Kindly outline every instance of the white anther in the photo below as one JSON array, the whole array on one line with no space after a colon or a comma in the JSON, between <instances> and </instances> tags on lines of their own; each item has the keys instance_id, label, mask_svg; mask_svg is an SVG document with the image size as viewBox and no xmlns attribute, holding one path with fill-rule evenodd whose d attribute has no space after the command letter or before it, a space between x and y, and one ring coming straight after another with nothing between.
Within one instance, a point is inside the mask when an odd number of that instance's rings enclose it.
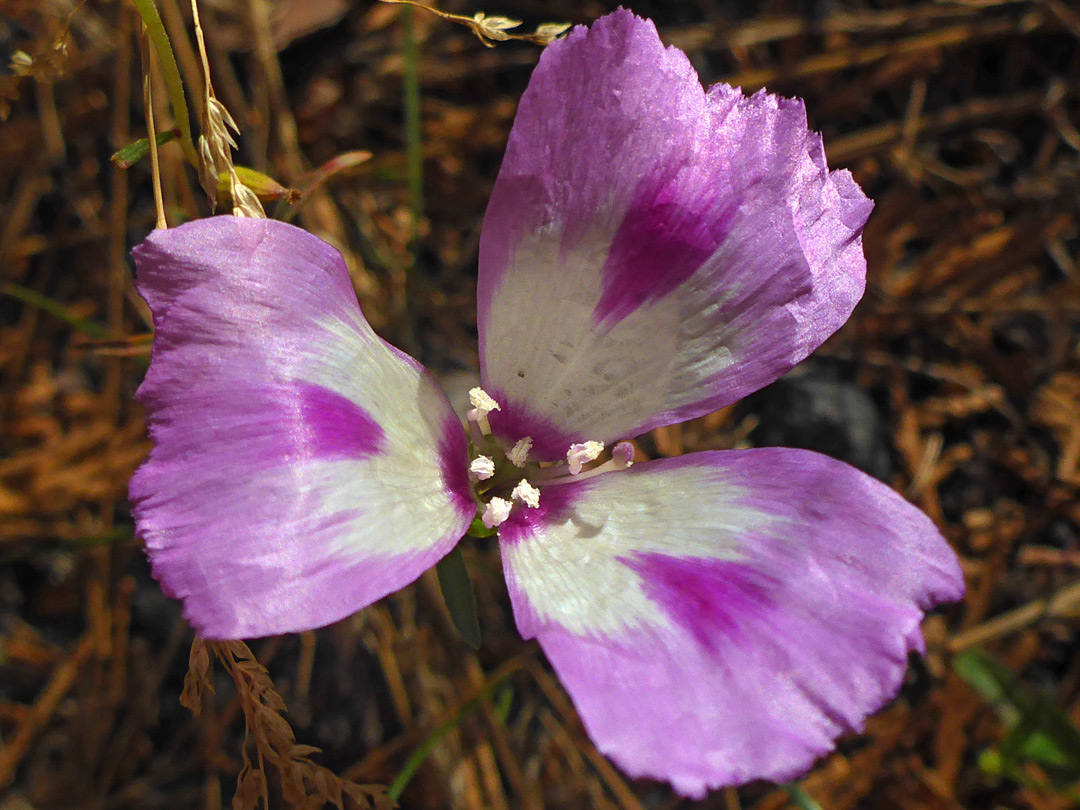
<instances>
[{"instance_id":1,"label":"white anther","mask_svg":"<svg viewBox=\"0 0 1080 810\"><path fill-rule=\"evenodd\" d=\"M487 416L492 410L502 410L498 403L488 394L479 387L474 387L469 392L469 398L473 408L466 413L467 419L476 423L484 435L490 434L490 425Z\"/></svg>"},{"instance_id":2,"label":"white anther","mask_svg":"<svg viewBox=\"0 0 1080 810\"><path fill-rule=\"evenodd\" d=\"M533 439L530 437L524 437L516 442L507 455L508 460L518 468L525 468L528 456L533 444Z\"/></svg>"},{"instance_id":3,"label":"white anther","mask_svg":"<svg viewBox=\"0 0 1080 810\"><path fill-rule=\"evenodd\" d=\"M471 461L469 467L469 472L473 479L479 481L486 480L492 477L495 471L495 463L491 458L481 455Z\"/></svg>"},{"instance_id":4,"label":"white anther","mask_svg":"<svg viewBox=\"0 0 1080 810\"><path fill-rule=\"evenodd\" d=\"M567 453L567 459L570 474L576 476L581 472L584 464L594 460L599 457L604 448L604 444L597 441L589 441L582 443L576 443L571 445Z\"/></svg>"},{"instance_id":5,"label":"white anther","mask_svg":"<svg viewBox=\"0 0 1080 810\"><path fill-rule=\"evenodd\" d=\"M485 527L490 529L498 526L505 522L509 516L512 509L512 503L500 497L493 497L486 506L481 518L482 522Z\"/></svg>"},{"instance_id":6,"label":"white anther","mask_svg":"<svg viewBox=\"0 0 1080 810\"><path fill-rule=\"evenodd\" d=\"M634 462L635 451L633 444L627 441L623 441L616 444L612 452L613 460L617 469L625 469L631 466Z\"/></svg>"},{"instance_id":7,"label":"white anther","mask_svg":"<svg viewBox=\"0 0 1080 810\"><path fill-rule=\"evenodd\" d=\"M474 387L469 392L469 396L470 402L474 408L486 414L494 410L501 410L499 404L488 394L482 389L478 387Z\"/></svg>"},{"instance_id":8,"label":"white anther","mask_svg":"<svg viewBox=\"0 0 1080 810\"><path fill-rule=\"evenodd\" d=\"M533 508L537 508L539 504L540 491L526 480L522 479L515 487L511 494L512 499Z\"/></svg>"}]
</instances>

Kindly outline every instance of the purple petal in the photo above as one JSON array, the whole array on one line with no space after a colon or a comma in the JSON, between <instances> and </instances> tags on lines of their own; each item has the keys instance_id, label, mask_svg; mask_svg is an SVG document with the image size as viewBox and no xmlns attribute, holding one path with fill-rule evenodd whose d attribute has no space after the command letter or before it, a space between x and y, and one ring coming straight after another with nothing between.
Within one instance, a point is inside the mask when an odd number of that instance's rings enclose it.
<instances>
[{"instance_id":1,"label":"purple petal","mask_svg":"<svg viewBox=\"0 0 1080 810\"><path fill-rule=\"evenodd\" d=\"M840 462L803 450L768 449L693 454L677 459L643 463L577 483L543 488L538 519L513 520L500 530L505 571L518 626L525 638L537 638L573 699L594 742L629 774L669 780L681 793L700 798L708 789L757 779L788 780L808 770L842 733L855 729L898 692L910 651L923 648L919 624L925 609L962 596L963 582L957 558L926 516L881 483Z\"/></svg>"},{"instance_id":2,"label":"purple petal","mask_svg":"<svg viewBox=\"0 0 1080 810\"><path fill-rule=\"evenodd\" d=\"M705 92L684 54L662 45L652 24L622 9L597 21L590 29L578 28L545 51L522 100L482 230L477 312L484 386L504 393L503 405L555 426L552 432L608 442L720 408L765 385L802 360L845 321L864 290L865 268L860 232L872 206L847 172L829 172L819 136L809 131L802 102L759 93L751 97L721 84Z\"/></svg>"},{"instance_id":3,"label":"purple petal","mask_svg":"<svg viewBox=\"0 0 1080 810\"><path fill-rule=\"evenodd\" d=\"M476 511L465 476L466 440L460 424L436 384L418 364L377 338L361 314L341 254L318 238L282 222L222 216L152 233L135 251L138 289L153 309L156 333L151 365L137 396L146 407L154 449L129 486L138 532L144 538L154 572L166 592L184 601L185 613L200 634L209 638L240 638L308 629L336 621L412 581L452 548Z\"/></svg>"}]
</instances>

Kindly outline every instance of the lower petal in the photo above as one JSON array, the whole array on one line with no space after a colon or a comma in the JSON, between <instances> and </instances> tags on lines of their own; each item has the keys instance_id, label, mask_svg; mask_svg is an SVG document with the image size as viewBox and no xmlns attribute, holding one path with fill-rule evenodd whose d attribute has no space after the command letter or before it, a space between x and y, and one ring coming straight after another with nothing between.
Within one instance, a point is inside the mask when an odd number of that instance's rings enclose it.
<instances>
[{"instance_id":1,"label":"lower petal","mask_svg":"<svg viewBox=\"0 0 1080 810\"><path fill-rule=\"evenodd\" d=\"M764 449L748 451L692 454L543 490L539 520L509 523L500 530L505 569L519 629L527 638L536 637L566 686L596 744L630 774L668 780L685 795L702 796L707 789L759 779L788 780L807 770L846 731L861 728L864 719L894 696L903 681L909 651L921 648L920 622L924 609L963 595L958 559L927 517L883 484L837 461L804 450Z\"/></svg>"}]
</instances>

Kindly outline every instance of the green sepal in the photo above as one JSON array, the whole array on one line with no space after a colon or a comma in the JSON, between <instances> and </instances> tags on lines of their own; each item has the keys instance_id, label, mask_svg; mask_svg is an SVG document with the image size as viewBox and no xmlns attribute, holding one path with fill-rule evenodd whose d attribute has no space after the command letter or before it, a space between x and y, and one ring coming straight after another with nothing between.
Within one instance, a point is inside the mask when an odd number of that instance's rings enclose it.
<instances>
[{"instance_id":1,"label":"green sepal","mask_svg":"<svg viewBox=\"0 0 1080 810\"><path fill-rule=\"evenodd\" d=\"M474 649L479 649L481 641L476 598L460 547L455 547L450 553L437 563L436 572L445 603L455 626L467 643Z\"/></svg>"},{"instance_id":2,"label":"green sepal","mask_svg":"<svg viewBox=\"0 0 1080 810\"><path fill-rule=\"evenodd\" d=\"M484 525L480 516L475 517L467 531L467 535L472 537L481 539L493 536L497 534L497 528L489 528Z\"/></svg>"},{"instance_id":3,"label":"green sepal","mask_svg":"<svg viewBox=\"0 0 1080 810\"><path fill-rule=\"evenodd\" d=\"M240 182L254 192L261 202L265 203L285 199L290 203L294 203L300 198L300 193L295 189L287 188L271 177L254 169L244 166L238 165L234 167ZM230 178L228 172L220 172L218 178L218 202L231 203L230 186Z\"/></svg>"}]
</instances>

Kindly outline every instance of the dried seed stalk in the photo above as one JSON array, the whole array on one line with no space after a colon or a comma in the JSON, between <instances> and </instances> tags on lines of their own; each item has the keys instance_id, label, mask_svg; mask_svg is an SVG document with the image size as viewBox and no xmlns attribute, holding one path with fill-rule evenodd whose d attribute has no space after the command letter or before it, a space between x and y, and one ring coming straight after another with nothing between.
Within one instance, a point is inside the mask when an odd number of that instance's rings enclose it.
<instances>
[{"instance_id":1,"label":"dried seed stalk","mask_svg":"<svg viewBox=\"0 0 1080 810\"><path fill-rule=\"evenodd\" d=\"M184 687L180 698L181 704L187 708L197 717L201 714L204 693L214 693L212 681L209 676L210 668L209 652L205 641L197 636L193 641L189 656L189 664L188 671L185 676Z\"/></svg>"},{"instance_id":2,"label":"dried seed stalk","mask_svg":"<svg viewBox=\"0 0 1080 810\"><path fill-rule=\"evenodd\" d=\"M239 134L239 128L226 108L216 97L213 90L203 31L199 16L197 0L191 0L194 25L204 76L204 103L201 123L202 131L198 142L200 183L216 209L218 198L218 180L221 175L227 177L234 215L251 218L265 218L266 214L255 193L241 182L233 163L231 150L238 147L232 133Z\"/></svg>"},{"instance_id":3,"label":"dried seed stalk","mask_svg":"<svg viewBox=\"0 0 1080 810\"><path fill-rule=\"evenodd\" d=\"M243 642L206 642L196 637L189 658L189 669L181 699L182 703L196 714L201 711L204 694L213 691L210 675L210 650L232 677L244 715L246 726L241 768L233 801L233 810L254 810L262 799L263 805L269 807L269 785L267 766L273 767L278 773L283 798L290 807L323 807L330 804L342 810L390 810L394 805L382 786L358 784L340 777L311 759L317 748L297 743L293 730L283 715L286 706L266 670ZM249 751L253 742L256 756L253 761Z\"/></svg>"},{"instance_id":4,"label":"dried seed stalk","mask_svg":"<svg viewBox=\"0 0 1080 810\"><path fill-rule=\"evenodd\" d=\"M525 41L543 45L547 45L570 28L571 23L546 23L541 25L532 33L510 33L510 30L521 26L521 21L498 15L489 15L479 12L471 17L444 12L435 8L413 0L380 0L383 2L413 6L424 9L442 18L469 27L485 46L493 47L496 42L511 40Z\"/></svg>"},{"instance_id":5,"label":"dried seed stalk","mask_svg":"<svg viewBox=\"0 0 1080 810\"><path fill-rule=\"evenodd\" d=\"M17 20L32 13L40 16L41 31L28 50L16 50L10 54L6 75L0 75L0 122L5 121L11 113L12 105L20 96L19 86L23 78L31 78L36 82L48 85L58 80L68 72L72 42L70 31L71 18L82 4L75 5L63 22L48 11L38 8L35 3L23 1L5 5L3 16L8 19Z\"/></svg>"}]
</instances>

